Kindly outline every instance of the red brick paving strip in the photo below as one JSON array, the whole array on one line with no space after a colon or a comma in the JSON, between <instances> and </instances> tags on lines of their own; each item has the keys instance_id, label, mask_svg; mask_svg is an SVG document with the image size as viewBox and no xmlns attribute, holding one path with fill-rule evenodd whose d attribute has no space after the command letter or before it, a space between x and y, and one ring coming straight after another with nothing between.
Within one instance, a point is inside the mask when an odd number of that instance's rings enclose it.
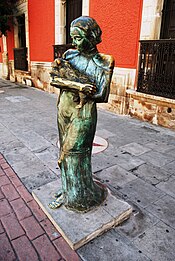
<instances>
[{"instance_id":1,"label":"red brick paving strip","mask_svg":"<svg viewBox=\"0 0 175 261\"><path fill-rule=\"evenodd\" d=\"M17 199L9 203L11 204L13 209L16 214L19 221L20 221L32 215L32 213L30 209L29 209L25 203L22 198L18 198L20 199Z\"/></svg>"},{"instance_id":2,"label":"red brick paving strip","mask_svg":"<svg viewBox=\"0 0 175 261\"><path fill-rule=\"evenodd\" d=\"M7 215L12 212L12 210L9 203L6 199L1 199L0 202L0 218Z\"/></svg>"},{"instance_id":3,"label":"red brick paving strip","mask_svg":"<svg viewBox=\"0 0 175 261\"><path fill-rule=\"evenodd\" d=\"M3 186L11 183L7 176L3 175L5 176L0 176L0 187L2 187Z\"/></svg>"},{"instance_id":4,"label":"red brick paving strip","mask_svg":"<svg viewBox=\"0 0 175 261\"><path fill-rule=\"evenodd\" d=\"M4 172L0 167L0 176L4 176Z\"/></svg>"},{"instance_id":5,"label":"red brick paving strip","mask_svg":"<svg viewBox=\"0 0 175 261\"><path fill-rule=\"evenodd\" d=\"M8 236L10 239L11 240L12 240L20 236L25 234L25 233L17 218L16 219L16 215L13 213L11 213L6 216L2 217L1 220L2 224L6 231Z\"/></svg>"},{"instance_id":6,"label":"red brick paving strip","mask_svg":"<svg viewBox=\"0 0 175 261\"><path fill-rule=\"evenodd\" d=\"M3 193L2 192L0 187L0 199L3 199L4 197Z\"/></svg>"},{"instance_id":7,"label":"red brick paving strip","mask_svg":"<svg viewBox=\"0 0 175 261\"><path fill-rule=\"evenodd\" d=\"M16 188L21 197L26 201L24 202L28 202L34 199L33 198L31 195L23 185L20 186Z\"/></svg>"},{"instance_id":8,"label":"red brick paving strip","mask_svg":"<svg viewBox=\"0 0 175 261\"><path fill-rule=\"evenodd\" d=\"M3 261L13 261L17 260L15 256L14 252L10 243L5 233L4 233L0 235L0 260Z\"/></svg>"},{"instance_id":9,"label":"red brick paving strip","mask_svg":"<svg viewBox=\"0 0 175 261\"><path fill-rule=\"evenodd\" d=\"M61 259L61 255L57 252L51 241L50 241L46 235L43 235L38 238L34 240L33 239L33 243L39 254L41 258L41 260L53 260L53 261ZM67 261L71 261L70 259Z\"/></svg>"},{"instance_id":10,"label":"red brick paving strip","mask_svg":"<svg viewBox=\"0 0 175 261\"><path fill-rule=\"evenodd\" d=\"M42 229L40 224L37 221L34 216L32 216L27 218L26 218L20 222L24 229L26 233L30 240L32 240L38 237L43 234L44 234L44 230Z\"/></svg>"},{"instance_id":11,"label":"red brick paving strip","mask_svg":"<svg viewBox=\"0 0 175 261\"><path fill-rule=\"evenodd\" d=\"M40 223L42 221L45 219L46 219L46 215L45 214L40 207L36 202L34 199L33 200L27 203L27 204L32 211L34 215Z\"/></svg>"},{"instance_id":12,"label":"red brick paving strip","mask_svg":"<svg viewBox=\"0 0 175 261\"><path fill-rule=\"evenodd\" d=\"M28 261L42 260L65 261L78 261L80 260L76 252L71 249L38 205L19 179L14 171L6 161L0 152L0 261L24 260Z\"/></svg>"},{"instance_id":13,"label":"red brick paving strip","mask_svg":"<svg viewBox=\"0 0 175 261\"><path fill-rule=\"evenodd\" d=\"M2 223L0 221L0 233L1 235L4 231L3 226L2 228Z\"/></svg>"},{"instance_id":14,"label":"red brick paving strip","mask_svg":"<svg viewBox=\"0 0 175 261\"><path fill-rule=\"evenodd\" d=\"M47 234L51 240L54 240L60 237L61 237L60 233L59 233L50 221L49 219L46 219L41 222L40 223L45 231L46 231Z\"/></svg>"},{"instance_id":15,"label":"red brick paving strip","mask_svg":"<svg viewBox=\"0 0 175 261\"><path fill-rule=\"evenodd\" d=\"M14 200L16 199L20 197L20 196L13 185L12 184L9 184L2 186L1 189L3 193L9 202L10 201Z\"/></svg>"},{"instance_id":16,"label":"red brick paving strip","mask_svg":"<svg viewBox=\"0 0 175 261\"><path fill-rule=\"evenodd\" d=\"M80 259L74 250L73 251L70 247L62 237L59 238L53 241L57 249L65 260L76 261L80 261Z\"/></svg>"},{"instance_id":17,"label":"red brick paving strip","mask_svg":"<svg viewBox=\"0 0 175 261\"><path fill-rule=\"evenodd\" d=\"M29 240L26 236L22 236L12 241L12 244L16 252L19 259L19 260L32 261L38 261L39 259L37 253Z\"/></svg>"}]
</instances>

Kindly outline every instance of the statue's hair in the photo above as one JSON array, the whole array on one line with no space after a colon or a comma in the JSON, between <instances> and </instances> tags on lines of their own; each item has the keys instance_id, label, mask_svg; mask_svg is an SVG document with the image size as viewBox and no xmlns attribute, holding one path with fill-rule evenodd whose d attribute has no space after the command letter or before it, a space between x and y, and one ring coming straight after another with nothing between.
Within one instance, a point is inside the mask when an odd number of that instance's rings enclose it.
<instances>
[{"instance_id":1,"label":"statue's hair","mask_svg":"<svg viewBox=\"0 0 175 261\"><path fill-rule=\"evenodd\" d=\"M99 26L95 20L95 19L92 18L88 16L82 16L77 18L71 22L71 27L77 27L84 31L89 41L90 40L94 46L100 43L101 41L101 36L102 32Z\"/></svg>"}]
</instances>

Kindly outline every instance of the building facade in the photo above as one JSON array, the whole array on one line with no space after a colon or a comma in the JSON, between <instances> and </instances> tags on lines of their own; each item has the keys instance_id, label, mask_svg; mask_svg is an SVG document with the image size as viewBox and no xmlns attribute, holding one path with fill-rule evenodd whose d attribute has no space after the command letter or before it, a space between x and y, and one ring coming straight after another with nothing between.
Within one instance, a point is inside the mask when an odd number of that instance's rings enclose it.
<instances>
[{"instance_id":1,"label":"building facade","mask_svg":"<svg viewBox=\"0 0 175 261\"><path fill-rule=\"evenodd\" d=\"M0 40L0 77L8 78L12 81L16 81L51 92L56 92L58 91L49 84L50 80L49 73L53 59L60 56L67 49L71 47L71 40L69 34L69 30L70 22L75 18L82 15L89 15L97 20L102 30L102 42L98 47L100 52L113 55L115 59L115 67L111 86L111 90L108 104L99 104L103 107L118 114L129 114L146 121L175 129L175 29L175 0L105 0L45 0L41 1L31 0L18 0L18 12L15 23L7 37L3 36Z\"/></svg>"}]
</instances>

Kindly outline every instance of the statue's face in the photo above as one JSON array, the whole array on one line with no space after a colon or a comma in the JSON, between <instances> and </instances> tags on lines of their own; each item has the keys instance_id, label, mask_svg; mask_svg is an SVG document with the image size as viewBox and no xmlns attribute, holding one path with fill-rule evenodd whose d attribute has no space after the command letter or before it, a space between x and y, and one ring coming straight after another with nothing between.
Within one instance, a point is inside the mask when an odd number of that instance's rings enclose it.
<instances>
[{"instance_id":1,"label":"statue's face","mask_svg":"<svg viewBox=\"0 0 175 261\"><path fill-rule=\"evenodd\" d=\"M74 45L80 52L87 51L91 48L91 45L89 41L86 36L85 32L79 28L77 27L71 27L70 30L70 35L72 39L72 45Z\"/></svg>"}]
</instances>

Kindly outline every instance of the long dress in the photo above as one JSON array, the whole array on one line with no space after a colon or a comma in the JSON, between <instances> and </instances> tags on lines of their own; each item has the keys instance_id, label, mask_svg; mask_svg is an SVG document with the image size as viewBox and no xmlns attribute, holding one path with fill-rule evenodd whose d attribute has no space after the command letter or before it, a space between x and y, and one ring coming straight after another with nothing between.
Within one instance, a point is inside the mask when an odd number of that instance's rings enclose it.
<instances>
[{"instance_id":1,"label":"long dress","mask_svg":"<svg viewBox=\"0 0 175 261\"><path fill-rule=\"evenodd\" d=\"M69 89L65 90L61 90L58 106L58 125L60 144L60 153L64 153L64 157L60 165L62 182L62 189L65 200L65 206L76 211L86 211L99 204L106 198L106 191L103 186L93 181L92 175L91 162L92 145L96 129L97 115L96 100L92 98L88 98L82 108L77 109L76 107L79 102L78 93ZM105 87L106 89L101 99L102 102L107 101L109 90L109 86L112 73L110 69L109 62L106 62L107 66L100 66L104 65L104 61L99 60L104 57L98 53L95 55L84 56L76 50L69 49L64 55L64 58L77 70L88 77L95 85L98 93Z\"/></svg>"}]
</instances>

